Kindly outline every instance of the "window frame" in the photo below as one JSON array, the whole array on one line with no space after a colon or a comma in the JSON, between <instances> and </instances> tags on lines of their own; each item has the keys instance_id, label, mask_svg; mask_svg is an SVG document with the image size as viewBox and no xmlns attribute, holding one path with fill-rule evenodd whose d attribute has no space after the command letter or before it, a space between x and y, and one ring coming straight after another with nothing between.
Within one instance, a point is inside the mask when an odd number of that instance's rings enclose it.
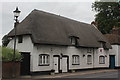
<instances>
[{"instance_id":1,"label":"window frame","mask_svg":"<svg viewBox=\"0 0 120 80\"><path fill-rule=\"evenodd\" d=\"M90 55L87 55L87 64L90 65L92 64L92 55L88 54ZM88 56L91 56L91 60L89 62Z\"/></svg>"},{"instance_id":2,"label":"window frame","mask_svg":"<svg viewBox=\"0 0 120 80\"><path fill-rule=\"evenodd\" d=\"M23 36L21 35L19 36L18 37L18 43L23 43Z\"/></svg>"},{"instance_id":3,"label":"window frame","mask_svg":"<svg viewBox=\"0 0 120 80\"><path fill-rule=\"evenodd\" d=\"M50 64L50 55L48 54L39 54L39 61L38 65L41 66L49 66ZM42 58L42 59L41 60L41 58Z\"/></svg>"},{"instance_id":4,"label":"window frame","mask_svg":"<svg viewBox=\"0 0 120 80\"><path fill-rule=\"evenodd\" d=\"M72 55L72 65L80 65L80 56L78 55ZM75 61L74 62L74 60L75 60Z\"/></svg>"},{"instance_id":5,"label":"window frame","mask_svg":"<svg viewBox=\"0 0 120 80\"><path fill-rule=\"evenodd\" d=\"M100 57L99 55L99 64L105 64L105 56L101 55ZM104 60L101 60L101 56L102 58Z\"/></svg>"},{"instance_id":6,"label":"window frame","mask_svg":"<svg viewBox=\"0 0 120 80\"><path fill-rule=\"evenodd\" d=\"M70 41L72 45L76 45L76 41L77 42L75 37L71 37L70 40L72 41Z\"/></svg>"},{"instance_id":7,"label":"window frame","mask_svg":"<svg viewBox=\"0 0 120 80\"><path fill-rule=\"evenodd\" d=\"M78 44L78 41L79 37L73 36L69 36L70 39L70 43L75 46L79 45Z\"/></svg>"}]
</instances>

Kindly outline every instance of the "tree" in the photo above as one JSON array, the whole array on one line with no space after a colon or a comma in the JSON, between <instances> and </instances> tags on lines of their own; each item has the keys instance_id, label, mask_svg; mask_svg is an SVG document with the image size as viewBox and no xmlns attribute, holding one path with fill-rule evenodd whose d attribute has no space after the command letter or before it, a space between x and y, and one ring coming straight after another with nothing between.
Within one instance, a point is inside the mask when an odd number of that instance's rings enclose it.
<instances>
[{"instance_id":1,"label":"tree","mask_svg":"<svg viewBox=\"0 0 120 80\"><path fill-rule=\"evenodd\" d=\"M2 45L3 47L7 46L10 40L9 39L7 35L5 35L2 39Z\"/></svg>"},{"instance_id":2,"label":"tree","mask_svg":"<svg viewBox=\"0 0 120 80\"><path fill-rule=\"evenodd\" d=\"M110 33L113 27L113 26L120 27L120 6L119 2L102 2L98 1L100 2L96 1L98 2L94 2L92 5L93 10L97 12L96 16L95 17L95 21L97 24L98 29L104 34Z\"/></svg>"}]
</instances>

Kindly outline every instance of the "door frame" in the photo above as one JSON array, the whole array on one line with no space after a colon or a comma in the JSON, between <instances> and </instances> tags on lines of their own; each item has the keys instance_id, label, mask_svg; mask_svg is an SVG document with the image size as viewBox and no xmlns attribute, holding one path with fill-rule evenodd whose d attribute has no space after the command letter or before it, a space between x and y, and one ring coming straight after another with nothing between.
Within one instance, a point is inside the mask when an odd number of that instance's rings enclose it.
<instances>
[{"instance_id":1,"label":"door frame","mask_svg":"<svg viewBox=\"0 0 120 80\"><path fill-rule=\"evenodd\" d=\"M24 55L24 54L28 54L29 57L29 66L28 67L29 67L29 71L28 71L29 72L28 75L30 75L30 60L31 60L31 55L30 55L30 52L20 52L21 53L21 56L23 54ZM22 68L22 66L20 68L21 69L20 72L21 75L27 75L27 74L23 74L21 70L22 70L21 68ZM21 65L23 65L21 64ZM22 63L22 62L21 62Z\"/></svg>"},{"instance_id":2,"label":"door frame","mask_svg":"<svg viewBox=\"0 0 120 80\"><path fill-rule=\"evenodd\" d=\"M109 68L112 68L110 67L111 65L111 56L114 56L114 68L112 69L115 69L115 55L109 55Z\"/></svg>"},{"instance_id":3,"label":"door frame","mask_svg":"<svg viewBox=\"0 0 120 80\"><path fill-rule=\"evenodd\" d=\"M54 57L58 57L58 73L60 73L60 56L58 55L53 55L53 59L54 61ZM53 65L54 65L54 64L53 63Z\"/></svg>"},{"instance_id":4,"label":"door frame","mask_svg":"<svg viewBox=\"0 0 120 80\"><path fill-rule=\"evenodd\" d=\"M69 70L69 56L67 55L62 55L62 58L65 57L67 58L67 73Z\"/></svg>"}]
</instances>

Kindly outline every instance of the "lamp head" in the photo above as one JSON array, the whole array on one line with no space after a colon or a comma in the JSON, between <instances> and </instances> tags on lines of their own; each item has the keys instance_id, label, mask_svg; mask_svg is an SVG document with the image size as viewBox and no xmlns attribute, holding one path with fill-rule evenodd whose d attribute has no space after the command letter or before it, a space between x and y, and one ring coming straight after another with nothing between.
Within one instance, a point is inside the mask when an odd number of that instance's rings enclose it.
<instances>
[{"instance_id":1,"label":"lamp head","mask_svg":"<svg viewBox=\"0 0 120 80\"><path fill-rule=\"evenodd\" d=\"M14 15L14 17L18 18L20 14L21 11L18 10L18 8L17 6L15 11L13 11Z\"/></svg>"}]
</instances>

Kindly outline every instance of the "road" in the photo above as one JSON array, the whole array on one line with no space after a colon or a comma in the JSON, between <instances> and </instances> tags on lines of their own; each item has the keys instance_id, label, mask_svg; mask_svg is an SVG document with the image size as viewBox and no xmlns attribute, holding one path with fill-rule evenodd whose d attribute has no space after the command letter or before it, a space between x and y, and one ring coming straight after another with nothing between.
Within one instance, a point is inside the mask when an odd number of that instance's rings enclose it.
<instances>
[{"instance_id":1,"label":"road","mask_svg":"<svg viewBox=\"0 0 120 80\"><path fill-rule=\"evenodd\" d=\"M20 78L14 79L2 79L5 80L37 80L35 79L40 80L48 80L46 79L51 80L119 80L117 79L119 75L120 78L120 69L118 73L118 70L114 70L112 69L110 70L97 70L85 71L70 73L66 73L58 74L50 75L46 75L40 76L42 75L30 76L21 76Z\"/></svg>"},{"instance_id":2,"label":"road","mask_svg":"<svg viewBox=\"0 0 120 80\"><path fill-rule=\"evenodd\" d=\"M113 72L106 72L98 73L90 74L80 75L68 76L63 78L118 78L118 74L120 76L119 72L120 74L120 72L116 71L111 71Z\"/></svg>"}]
</instances>

